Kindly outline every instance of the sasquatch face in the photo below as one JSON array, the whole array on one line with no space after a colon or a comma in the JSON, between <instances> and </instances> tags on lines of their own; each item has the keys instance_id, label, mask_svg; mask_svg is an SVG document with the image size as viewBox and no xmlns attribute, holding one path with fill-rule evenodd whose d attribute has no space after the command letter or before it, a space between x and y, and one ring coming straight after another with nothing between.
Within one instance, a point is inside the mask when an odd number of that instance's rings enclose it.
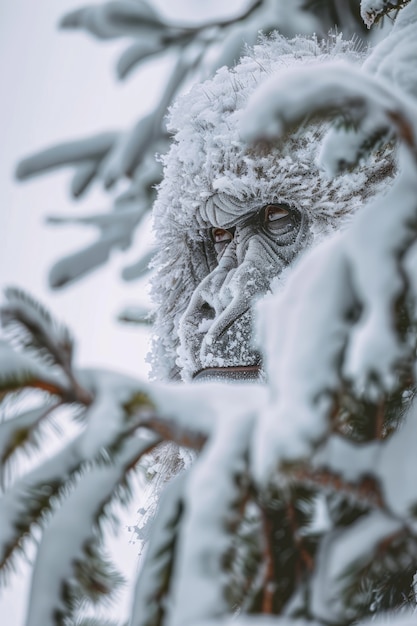
<instances>
[{"instance_id":1,"label":"sasquatch face","mask_svg":"<svg viewBox=\"0 0 417 626\"><path fill-rule=\"evenodd\" d=\"M222 68L213 78L199 85L180 98L171 110L168 126L173 138L169 152L163 157L164 175L153 210L158 251L152 288L156 307L152 354L152 374L156 379L188 381L203 377L253 378L259 375L260 356L254 345L254 303L278 283L284 269L290 268L300 253L346 223L368 196L378 191L378 181L385 180L390 162L382 153L366 166L342 176L329 178L317 165L317 151L326 130L325 126L307 123L284 137L280 144L248 146L242 138L243 112L253 91L272 74L279 81L281 71L293 66L322 63L330 59L349 57L353 62L359 62L354 45L338 41L333 49L312 39L298 37L289 41L278 35L267 41L263 41L233 69ZM287 320L276 320L276 324L286 324Z\"/></svg>"},{"instance_id":2,"label":"sasquatch face","mask_svg":"<svg viewBox=\"0 0 417 626\"><path fill-rule=\"evenodd\" d=\"M254 346L252 338L252 306L257 298L268 291L271 283L309 242L309 227L307 215L287 202L275 202L256 207L241 219L230 224L214 224L203 233L204 243L208 253L215 257L216 266L202 281L195 290L179 324L181 341L180 352L183 363L193 378L217 377L247 379L261 376L260 356Z\"/></svg>"}]
</instances>

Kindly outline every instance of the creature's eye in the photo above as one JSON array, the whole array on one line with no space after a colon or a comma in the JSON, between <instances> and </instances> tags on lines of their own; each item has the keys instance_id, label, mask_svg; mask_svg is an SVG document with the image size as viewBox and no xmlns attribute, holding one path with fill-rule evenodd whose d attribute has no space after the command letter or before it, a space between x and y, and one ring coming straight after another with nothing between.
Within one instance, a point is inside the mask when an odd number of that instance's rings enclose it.
<instances>
[{"instance_id":1,"label":"creature's eye","mask_svg":"<svg viewBox=\"0 0 417 626\"><path fill-rule=\"evenodd\" d=\"M228 244L233 240L234 234L234 229L227 230L220 228L213 228L211 231L211 235L217 255L220 257L223 253Z\"/></svg>"},{"instance_id":2,"label":"creature's eye","mask_svg":"<svg viewBox=\"0 0 417 626\"><path fill-rule=\"evenodd\" d=\"M265 229L272 233L277 233L289 225L292 221L290 208L286 205L278 204L273 204L263 207L261 218Z\"/></svg>"},{"instance_id":3,"label":"creature's eye","mask_svg":"<svg viewBox=\"0 0 417 626\"><path fill-rule=\"evenodd\" d=\"M225 242L229 243L233 238L233 234L229 231L224 229L218 228L214 228L212 231L212 235L214 243L221 243Z\"/></svg>"}]
</instances>

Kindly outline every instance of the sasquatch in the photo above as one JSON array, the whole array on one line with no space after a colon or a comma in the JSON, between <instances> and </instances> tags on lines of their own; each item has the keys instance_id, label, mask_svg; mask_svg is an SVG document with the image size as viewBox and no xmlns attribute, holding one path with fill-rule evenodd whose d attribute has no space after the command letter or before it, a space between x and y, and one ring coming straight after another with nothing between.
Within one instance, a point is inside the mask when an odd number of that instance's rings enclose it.
<instances>
[{"instance_id":1,"label":"sasquatch","mask_svg":"<svg viewBox=\"0 0 417 626\"><path fill-rule=\"evenodd\" d=\"M314 64L337 58L346 58L355 63L361 63L361 55L353 45L336 38L331 46L302 36L289 41L277 35L260 43L232 69L222 68L214 78L196 86L186 95L178 99L170 112L169 129L174 135L170 151L164 158L164 177L154 209L154 223L159 252L155 265L157 270L153 283L153 293L157 305L153 357L153 374L157 379L188 380L205 377L248 378L263 378L261 358L253 342L253 303L276 286L284 272L305 249L348 221L369 195L376 192L391 167L389 156L380 153L367 162L366 166L331 179L317 166L317 150L326 128L324 124L307 123L278 145L248 146L241 138L241 117L249 96L262 81L274 74L279 85L279 70L301 64Z\"/></svg>"}]
</instances>

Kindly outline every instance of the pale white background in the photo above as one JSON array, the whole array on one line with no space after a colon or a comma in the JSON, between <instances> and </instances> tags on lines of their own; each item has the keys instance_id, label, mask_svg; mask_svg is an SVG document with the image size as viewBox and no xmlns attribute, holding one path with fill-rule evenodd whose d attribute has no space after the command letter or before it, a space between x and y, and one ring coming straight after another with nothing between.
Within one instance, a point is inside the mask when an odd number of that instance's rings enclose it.
<instances>
[{"instance_id":1,"label":"pale white background","mask_svg":"<svg viewBox=\"0 0 417 626\"><path fill-rule=\"evenodd\" d=\"M47 304L56 315L70 326L77 340L77 363L81 366L91 365L121 370L134 375L146 376L147 369L144 360L147 349L147 332L115 323L115 317L126 304L148 303L145 281L123 284L119 278L121 267L137 258L142 243L139 238L128 254L116 253L105 267L72 286L53 293L47 287L47 272L52 263L63 254L72 252L95 236L94 231L76 227L54 227L45 225L44 218L51 214L78 214L107 210L111 201L96 185L85 200L75 203L70 200L68 190L70 176L68 171L59 171L18 185L14 179L15 164L24 156L60 141L89 135L102 130L127 127L156 103L171 63L169 59L149 64L126 82L116 84L114 66L120 52L127 45L120 42L99 42L85 34L58 30L58 19L67 11L82 5L82 0L0 0L0 288L12 284L22 287ZM23 566L10 578L11 586L7 592L0 591L0 625L21 626L24 622L27 582ZM182 15L197 20L216 13L231 14L237 7L248 4L243 0L201 2L197 0L158 0L158 5L175 17ZM119 539L117 549L120 563L129 573L136 568L136 553L126 530ZM120 605L120 617L125 609Z\"/></svg>"}]
</instances>

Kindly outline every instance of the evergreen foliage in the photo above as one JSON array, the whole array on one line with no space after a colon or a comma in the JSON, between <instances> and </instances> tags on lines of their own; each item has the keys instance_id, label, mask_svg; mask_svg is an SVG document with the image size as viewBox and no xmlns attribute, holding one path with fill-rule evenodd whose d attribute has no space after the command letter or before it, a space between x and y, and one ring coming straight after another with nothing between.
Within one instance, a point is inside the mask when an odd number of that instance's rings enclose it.
<instances>
[{"instance_id":1,"label":"evergreen foliage","mask_svg":"<svg viewBox=\"0 0 417 626\"><path fill-rule=\"evenodd\" d=\"M133 596L129 626L209 626L262 624L266 626L347 626L372 624L410 626L416 622L417 516L416 461L417 408L415 401L417 283L416 279L417 107L411 79L416 55L417 1L363 0L361 8L368 26L392 10L399 13L394 28L383 43L381 55L363 67L335 64L297 69L276 85L273 75L252 97L242 121L242 134L251 145L274 143L309 116L336 121L322 147L322 159L332 172L354 168L374 150L396 145L396 173L393 183L356 215L348 229L306 254L289 277L284 292L271 295L260 308L261 349L267 365L267 384L206 382L188 385L150 384L112 372L76 368L71 333L31 297L17 289L7 289L0 319L9 341L0 343L0 388L3 416L0 431L1 496L0 567L4 579L30 540L37 540L27 626L110 626L109 621L84 617L85 607L110 599L122 581L103 549L103 529L113 503L126 501L131 471L147 464L147 454L167 441L192 451L196 457L163 491ZM223 40L225 51L238 29L279 25L270 12L281 4L257 0L235 21L189 28L166 23L145 1L119 1L79 9L63 18L63 28L82 28L102 39L131 35L138 39L123 56L118 69L123 76L144 59L168 47L183 51L158 109L129 134L105 135L44 152L20 164L21 178L64 164L77 165L73 195L78 195L97 177L110 186L121 176L132 177L132 190L114 202L117 211L93 218L102 235L95 247L59 264L52 271L54 285L62 285L103 260L114 245L128 242L128 235L150 203L157 171L145 162L166 137L161 126L165 110L189 73L201 67L208 44ZM74 430L51 457L42 448L43 426L52 419L59 423L65 409L72 417ZM349 19L360 4L335 2L306 2L306 9L325 21ZM33 466L16 477L4 471L14 458L33 444L42 451ZM391 68L396 67L410 89L389 82ZM294 25L303 3L294 3ZM289 320L284 329L275 320ZM238 47L228 61L241 54Z\"/></svg>"}]
</instances>

